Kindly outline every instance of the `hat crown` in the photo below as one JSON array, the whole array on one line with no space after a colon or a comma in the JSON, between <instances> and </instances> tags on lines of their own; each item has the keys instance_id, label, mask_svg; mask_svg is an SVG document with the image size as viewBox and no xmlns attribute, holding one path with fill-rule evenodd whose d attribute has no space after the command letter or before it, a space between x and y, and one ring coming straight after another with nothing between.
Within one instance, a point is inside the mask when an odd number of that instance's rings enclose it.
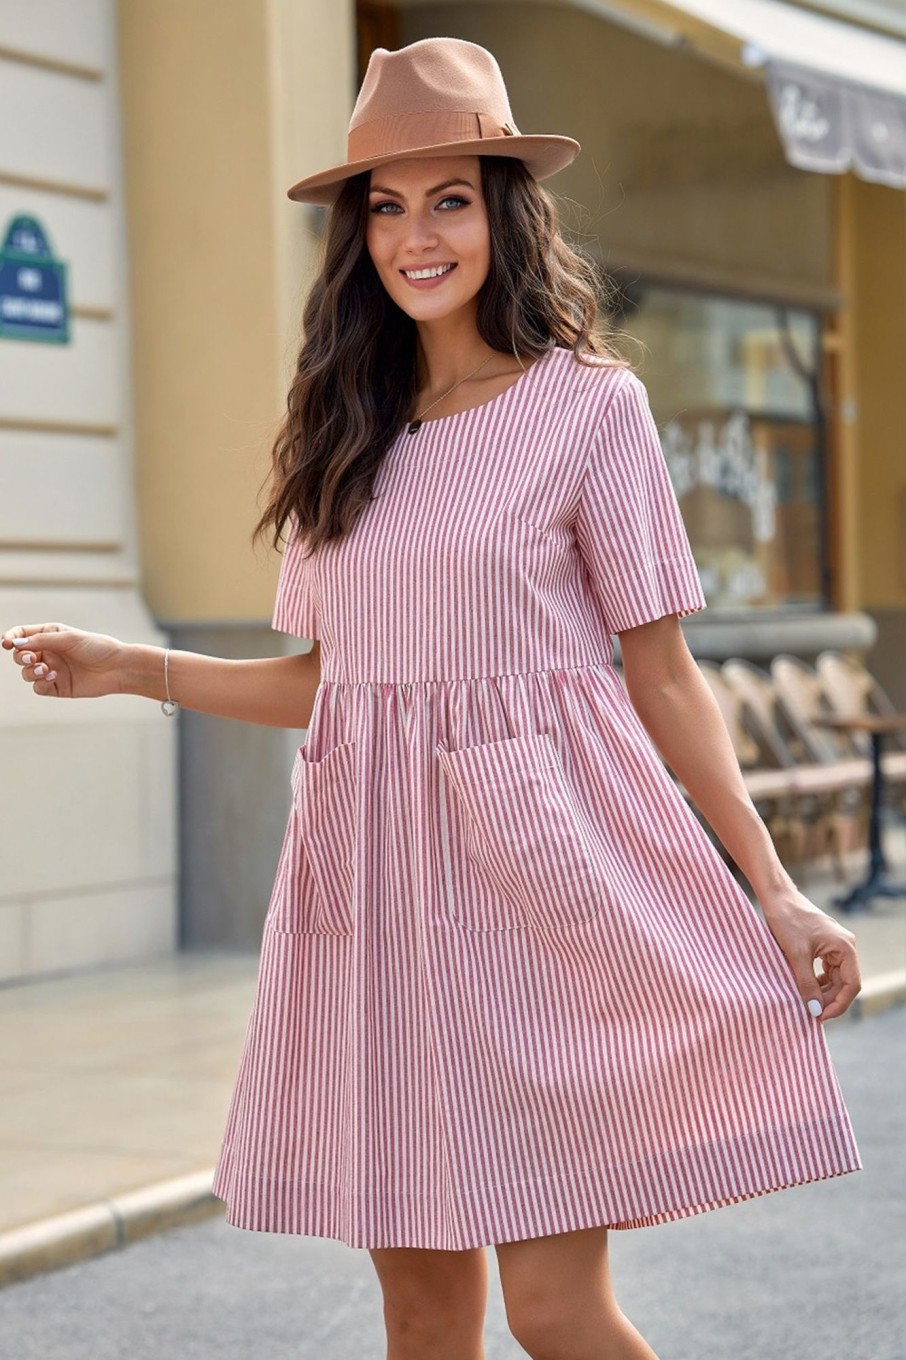
<instances>
[{"instance_id":1,"label":"hat crown","mask_svg":"<svg viewBox=\"0 0 906 1360\"><path fill-rule=\"evenodd\" d=\"M417 41L395 51L377 47L370 56L348 127L346 161L304 178L287 192L296 201L332 205L346 180L395 159L458 155L480 155L521 159L529 173L540 180L569 164L581 148L575 139L555 134L522 135L514 122L502 72L492 52L463 38L437 37Z\"/></svg>"},{"instance_id":2,"label":"hat crown","mask_svg":"<svg viewBox=\"0 0 906 1360\"><path fill-rule=\"evenodd\" d=\"M493 115L501 124L508 123L516 131L501 69L493 55L483 47L465 40L447 37L435 37L418 41L396 51L378 47L372 52L349 125L350 132L364 123L414 113L481 112Z\"/></svg>"}]
</instances>

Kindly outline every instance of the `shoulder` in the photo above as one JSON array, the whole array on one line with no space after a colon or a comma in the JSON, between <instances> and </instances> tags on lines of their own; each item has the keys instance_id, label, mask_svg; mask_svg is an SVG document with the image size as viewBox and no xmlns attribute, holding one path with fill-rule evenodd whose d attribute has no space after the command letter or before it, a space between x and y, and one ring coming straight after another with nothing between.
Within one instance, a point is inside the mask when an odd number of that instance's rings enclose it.
<instances>
[{"instance_id":1,"label":"shoulder","mask_svg":"<svg viewBox=\"0 0 906 1360\"><path fill-rule=\"evenodd\" d=\"M578 356L570 349L558 348L550 355L546 380L538 385L537 397L540 403L556 412L556 419L564 431L568 430L570 445L590 450L590 445L610 428L609 413L626 400L624 394L628 394L630 404L647 403L647 390L624 359L617 357L601 356L586 352Z\"/></svg>"},{"instance_id":2,"label":"shoulder","mask_svg":"<svg viewBox=\"0 0 906 1360\"><path fill-rule=\"evenodd\" d=\"M558 348L552 357L554 380L564 389L583 401L592 415L603 416L611 402L622 389L629 384L644 388L626 361L616 356L600 356L587 351L577 355L570 349Z\"/></svg>"}]
</instances>

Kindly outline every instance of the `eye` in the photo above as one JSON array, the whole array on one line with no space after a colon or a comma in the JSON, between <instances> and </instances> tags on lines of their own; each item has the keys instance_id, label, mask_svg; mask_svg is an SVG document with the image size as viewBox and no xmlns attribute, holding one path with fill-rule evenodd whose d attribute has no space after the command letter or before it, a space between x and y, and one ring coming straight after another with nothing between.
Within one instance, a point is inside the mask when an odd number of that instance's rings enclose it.
<instances>
[{"instance_id":1,"label":"eye","mask_svg":"<svg viewBox=\"0 0 906 1360\"><path fill-rule=\"evenodd\" d=\"M468 200L456 195L451 195L441 200L439 206L440 206L444 203L452 202L464 206L468 206Z\"/></svg>"},{"instance_id":2,"label":"eye","mask_svg":"<svg viewBox=\"0 0 906 1360\"><path fill-rule=\"evenodd\" d=\"M383 208L390 207L397 207L398 205L388 200L372 206L370 210L373 213L379 214Z\"/></svg>"}]
</instances>

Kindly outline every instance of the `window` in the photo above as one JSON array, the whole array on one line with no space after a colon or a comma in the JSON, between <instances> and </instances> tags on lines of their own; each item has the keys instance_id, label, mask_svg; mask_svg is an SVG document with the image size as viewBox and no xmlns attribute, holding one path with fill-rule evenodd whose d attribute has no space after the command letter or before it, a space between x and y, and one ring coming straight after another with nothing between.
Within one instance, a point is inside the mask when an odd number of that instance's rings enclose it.
<instances>
[{"instance_id":1,"label":"window","mask_svg":"<svg viewBox=\"0 0 906 1360\"><path fill-rule=\"evenodd\" d=\"M623 327L649 347L639 373L646 383L673 484L678 495L708 603L713 610L824 605L824 433L816 375L820 370L820 316L807 311L638 283L629 294L638 310L624 319Z\"/></svg>"}]
</instances>

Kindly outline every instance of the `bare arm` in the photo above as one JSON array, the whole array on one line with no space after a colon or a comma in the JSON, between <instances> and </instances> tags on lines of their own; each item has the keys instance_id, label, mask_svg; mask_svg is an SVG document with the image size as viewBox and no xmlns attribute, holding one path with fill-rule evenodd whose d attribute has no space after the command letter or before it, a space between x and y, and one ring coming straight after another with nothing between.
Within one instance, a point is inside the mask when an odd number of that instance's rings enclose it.
<instances>
[{"instance_id":1,"label":"bare arm","mask_svg":"<svg viewBox=\"0 0 906 1360\"><path fill-rule=\"evenodd\" d=\"M718 705L687 647L677 616L671 615L619 634L626 688L632 703L654 744L687 790L728 852L749 880L757 896L767 899L793 882L777 855L772 839L747 790L731 740Z\"/></svg>"},{"instance_id":2,"label":"bare arm","mask_svg":"<svg viewBox=\"0 0 906 1360\"><path fill-rule=\"evenodd\" d=\"M124 643L115 637L88 632L58 622L15 626L2 634L2 646L22 669L22 677L37 695L58 698L95 698L118 693L134 694L161 701L166 698L163 647ZM293 728L307 728L320 678L320 650L317 641L310 653L262 659L236 660L171 649L169 660L170 696L188 709L256 724Z\"/></svg>"},{"instance_id":3,"label":"bare arm","mask_svg":"<svg viewBox=\"0 0 906 1360\"><path fill-rule=\"evenodd\" d=\"M803 896L780 860L768 830L747 791L731 739L717 703L689 651L676 614L619 633L626 690L650 738L753 887L769 927L791 965L804 1000L817 999L824 1005L823 1020L843 1013L861 988L853 934ZM815 980L813 960L820 955L826 971Z\"/></svg>"},{"instance_id":4,"label":"bare arm","mask_svg":"<svg viewBox=\"0 0 906 1360\"><path fill-rule=\"evenodd\" d=\"M288 728L304 728L308 726L320 675L319 647L316 642L313 650L305 654L246 660L227 659L171 648L168 665L170 696L188 709L255 724ZM120 691L159 700L166 699L162 647L130 645L124 662Z\"/></svg>"}]
</instances>

